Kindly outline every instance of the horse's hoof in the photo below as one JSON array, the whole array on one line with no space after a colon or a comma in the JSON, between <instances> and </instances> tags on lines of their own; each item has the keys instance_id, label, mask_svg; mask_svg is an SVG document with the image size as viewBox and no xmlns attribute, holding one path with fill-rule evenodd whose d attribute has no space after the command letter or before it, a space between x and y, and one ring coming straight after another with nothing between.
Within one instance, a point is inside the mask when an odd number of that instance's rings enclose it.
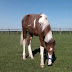
<instances>
[{"instance_id":1,"label":"horse's hoof","mask_svg":"<svg viewBox=\"0 0 72 72\"><path fill-rule=\"evenodd\" d=\"M23 60L26 60L26 58L23 58Z\"/></svg>"},{"instance_id":2,"label":"horse's hoof","mask_svg":"<svg viewBox=\"0 0 72 72\"><path fill-rule=\"evenodd\" d=\"M44 68L44 65L41 65L41 68Z\"/></svg>"},{"instance_id":3,"label":"horse's hoof","mask_svg":"<svg viewBox=\"0 0 72 72\"><path fill-rule=\"evenodd\" d=\"M30 59L34 60L34 57L33 57Z\"/></svg>"},{"instance_id":4,"label":"horse's hoof","mask_svg":"<svg viewBox=\"0 0 72 72\"><path fill-rule=\"evenodd\" d=\"M24 58L23 56L23 60L26 60L25 56Z\"/></svg>"}]
</instances>

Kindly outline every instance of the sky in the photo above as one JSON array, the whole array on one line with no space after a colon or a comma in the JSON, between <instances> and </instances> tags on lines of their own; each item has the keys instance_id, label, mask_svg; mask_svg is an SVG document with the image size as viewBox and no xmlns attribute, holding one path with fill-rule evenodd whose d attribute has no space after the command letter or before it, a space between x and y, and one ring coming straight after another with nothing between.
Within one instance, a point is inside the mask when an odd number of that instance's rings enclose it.
<instances>
[{"instance_id":1,"label":"sky","mask_svg":"<svg viewBox=\"0 0 72 72\"><path fill-rule=\"evenodd\" d=\"M21 22L23 18L26 14L38 14L42 13L46 14L50 23L52 29L53 28L72 28L72 0L0 0L0 29L19 29L23 28L21 26Z\"/></svg>"}]
</instances>

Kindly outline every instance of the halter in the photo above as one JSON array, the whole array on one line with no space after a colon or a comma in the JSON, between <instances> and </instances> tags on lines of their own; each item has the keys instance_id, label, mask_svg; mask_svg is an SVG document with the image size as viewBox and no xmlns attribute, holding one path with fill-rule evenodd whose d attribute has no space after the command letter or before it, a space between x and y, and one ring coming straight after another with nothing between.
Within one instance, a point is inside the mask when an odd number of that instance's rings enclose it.
<instances>
[{"instance_id":1,"label":"halter","mask_svg":"<svg viewBox=\"0 0 72 72\"><path fill-rule=\"evenodd\" d=\"M52 41L50 41L47 43L52 43Z\"/></svg>"},{"instance_id":2,"label":"halter","mask_svg":"<svg viewBox=\"0 0 72 72\"><path fill-rule=\"evenodd\" d=\"M49 59L53 60L53 58L49 58L47 55L47 59Z\"/></svg>"}]
</instances>

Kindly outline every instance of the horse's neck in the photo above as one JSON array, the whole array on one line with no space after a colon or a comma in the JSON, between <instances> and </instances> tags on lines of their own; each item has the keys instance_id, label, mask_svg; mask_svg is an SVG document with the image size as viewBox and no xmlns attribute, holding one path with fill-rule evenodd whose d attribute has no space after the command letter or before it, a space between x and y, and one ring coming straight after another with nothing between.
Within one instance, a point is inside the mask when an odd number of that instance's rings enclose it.
<instances>
[{"instance_id":1,"label":"horse's neck","mask_svg":"<svg viewBox=\"0 0 72 72\"><path fill-rule=\"evenodd\" d=\"M50 26L49 26L45 29L44 33L45 37L44 41L48 43L53 37L52 36L52 32Z\"/></svg>"}]
</instances>

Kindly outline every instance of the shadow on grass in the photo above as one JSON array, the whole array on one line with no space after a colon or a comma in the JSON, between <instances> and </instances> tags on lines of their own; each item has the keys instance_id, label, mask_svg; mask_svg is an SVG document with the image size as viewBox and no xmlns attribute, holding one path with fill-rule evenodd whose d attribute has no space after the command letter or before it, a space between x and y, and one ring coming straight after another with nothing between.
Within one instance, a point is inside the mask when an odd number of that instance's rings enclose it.
<instances>
[{"instance_id":1,"label":"shadow on grass","mask_svg":"<svg viewBox=\"0 0 72 72\"><path fill-rule=\"evenodd\" d=\"M39 49L35 49L33 52L32 50L33 56L39 52L40 54L40 48L37 48Z\"/></svg>"},{"instance_id":2,"label":"shadow on grass","mask_svg":"<svg viewBox=\"0 0 72 72\"><path fill-rule=\"evenodd\" d=\"M45 48L44 51L44 64L48 58L47 57L47 53L46 55L47 52ZM33 55L34 57L36 53L37 55L38 51L40 54L40 48L37 49L36 48L33 52L32 50ZM53 57L52 63L54 63L57 58L56 57L54 51L53 54L52 59ZM28 57L28 56L27 55L27 57Z\"/></svg>"}]
</instances>

